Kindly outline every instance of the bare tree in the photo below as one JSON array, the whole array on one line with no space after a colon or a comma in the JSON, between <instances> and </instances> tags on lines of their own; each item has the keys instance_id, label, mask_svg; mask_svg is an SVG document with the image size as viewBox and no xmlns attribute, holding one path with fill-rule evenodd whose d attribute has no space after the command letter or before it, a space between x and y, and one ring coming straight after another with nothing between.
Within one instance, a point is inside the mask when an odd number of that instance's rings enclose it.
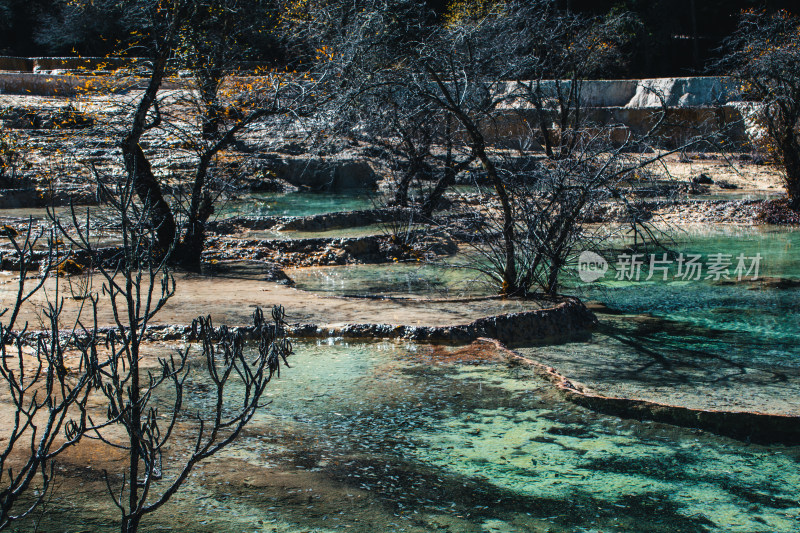
<instances>
[{"instance_id":1,"label":"bare tree","mask_svg":"<svg viewBox=\"0 0 800 533\"><path fill-rule=\"evenodd\" d=\"M507 70L509 63L495 55L496 50L493 44L498 36L494 34L496 17L491 15L474 22L438 28L425 33L424 39L416 43L414 47L402 49L402 55L383 62L387 67L370 75L380 74L383 78L374 85L397 85L429 104L451 119L448 123L456 126L449 133L455 138L462 138L469 149L472 157L480 163L500 202L504 221L502 231L505 253L502 293L511 295L520 292L515 284L517 277L514 255L515 240L512 208L507 189L500 176L494 160L489 155L486 128L491 126L494 114L505 97L499 89L504 80L509 79L512 72ZM415 2L394 2L405 7ZM358 53L351 56L357 59Z\"/></svg>"},{"instance_id":2,"label":"bare tree","mask_svg":"<svg viewBox=\"0 0 800 533\"><path fill-rule=\"evenodd\" d=\"M434 151L443 140L446 117L437 107L410 90L412 70L406 68L406 59L412 57L419 42L424 42L434 28L434 14L421 1L361 0L351 3L318 0L312 4L314 16L309 22L307 39L316 46L331 50L331 60L326 67L338 84L329 84L326 89L337 97L330 99L323 127L341 137L350 137L381 149L381 158L389 172L395 189L385 197L385 204L404 207L424 201L423 184L429 184L440 177L440 164Z\"/></svg>"},{"instance_id":3,"label":"bare tree","mask_svg":"<svg viewBox=\"0 0 800 533\"><path fill-rule=\"evenodd\" d=\"M530 126L539 132L536 138L549 158L567 158L580 141L580 133L590 121L585 110L583 88L584 81L597 76L607 77L622 60L620 50L626 39L625 26L630 23L630 17L624 14L594 19L558 9L554 1L512 2L499 22L501 31L511 38L499 40L500 54L514 66L516 87L510 86L511 94L534 109L536 119Z\"/></svg>"},{"instance_id":4,"label":"bare tree","mask_svg":"<svg viewBox=\"0 0 800 533\"><path fill-rule=\"evenodd\" d=\"M723 49L730 52L714 66L723 73L733 76L741 82L744 93L763 105L760 116L770 141L767 146L770 155L783 167L789 205L793 210L800 210L800 72L797 67L800 62L800 18L785 11L770 14L760 10L749 10L742 13L738 28L723 44Z\"/></svg>"},{"instance_id":5,"label":"bare tree","mask_svg":"<svg viewBox=\"0 0 800 533\"><path fill-rule=\"evenodd\" d=\"M525 296L537 290L552 294L558 290L558 275L566 266L571 252L585 236L580 221L601 202L620 202L639 233L642 218L626 198L646 173L643 168L671 153L662 151L649 158L629 155L654 141L668 114L666 107L653 114L652 129L643 136L611 139L619 125L593 123L583 112L582 82L594 72L594 62L605 66L616 61L620 19L586 20L558 10L552 1L498 3L486 11L445 26L426 28L414 46L388 47L374 41L373 35L391 35L397 20L363 11L352 16L353 25L369 28L361 46L351 43L341 48L360 52L342 53L344 68L353 73L357 94L370 93L384 96L405 112L400 117L413 126L421 123L416 109L426 109L441 122L432 144L447 156L436 158L428 148L427 163L440 168L441 178L430 197L432 201L461 173L468 170L474 160L480 167L480 179L491 191L472 218L473 242L484 258L473 263L495 281L502 295ZM380 12L407 9L414 1L378 2ZM534 110L535 126L519 127L518 109ZM547 157L544 162L535 151L537 135ZM460 154L458 164L452 152Z\"/></svg>"},{"instance_id":6,"label":"bare tree","mask_svg":"<svg viewBox=\"0 0 800 533\"><path fill-rule=\"evenodd\" d=\"M662 177L657 162L670 152L662 151L645 156L631 150L640 147L645 137L631 137L621 144L613 142L610 136L611 130L582 131L570 156L553 159L538 157L498 157L498 172L507 190L514 228L514 271L517 277L513 282L520 290L518 294L523 296L540 295L551 297L559 294L563 274L583 250L600 250L613 237L625 234L638 245L659 247L664 240L663 231L654 225L649 213L641 208L635 196L636 190ZM466 267L479 270L499 287L505 283L506 244L501 238L505 217L492 203L492 195L483 191L483 207L479 212L467 206L466 218L472 217L473 237L467 241L473 250ZM614 218L619 224L612 228L596 225L610 213L615 213Z\"/></svg>"},{"instance_id":7,"label":"bare tree","mask_svg":"<svg viewBox=\"0 0 800 533\"><path fill-rule=\"evenodd\" d=\"M130 0L124 3L132 21L131 40L119 46L143 58L128 79L129 85L136 88L133 99L119 99L102 112L95 129L80 132L89 142L101 136L115 138L122 160L91 167L96 179L112 184L121 172L132 178L138 202L145 206L157 239L156 250L184 268L199 271L207 222L214 212L214 205L235 167L241 168L245 151L254 152L273 140L265 138L264 130L280 133L300 116L307 114L314 100L323 93L313 91L320 79L306 72L299 74L276 68L265 68L252 77L240 70L248 52L248 41L253 35L279 33L282 27L275 2L238 0L172 1ZM177 173L165 174L155 154L164 153L191 163ZM242 150L237 149L246 137L253 144Z\"/></svg>"},{"instance_id":8,"label":"bare tree","mask_svg":"<svg viewBox=\"0 0 800 533\"><path fill-rule=\"evenodd\" d=\"M7 189L20 187L21 180L20 172L25 165L16 140L12 135L4 132L0 136L0 186Z\"/></svg>"},{"instance_id":9,"label":"bare tree","mask_svg":"<svg viewBox=\"0 0 800 533\"><path fill-rule=\"evenodd\" d=\"M94 385L107 401L107 412L101 417L88 412L89 430L84 436L126 451L129 459L123 473L105 473L108 491L121 516L121 532L130 533L138 530L143 517L156 511L178 491L196 465L232 443L260 407L267 385L293 350L285 336L282 307L273 308L271 321L258 308L254 314L255 354L247 349L242 332L224 327L214 328L210 317L196 319L192 327L194 336L200 343L205 377L213 384L210 408L206 413L187 413L184 405L188 378L201 379L191 364L191 348L185 348L148 366L142 350L152 320L176 291L175 280L169 268L170 256L158 251L157 229L152 227L150 213L137 202L136 176L129 176L112 191L104 191L117 217L122 245L114 256L101 253L91 235L89 218L84 223L73 209L69 221L61 220L51 213L51 218L63 237L91 263L102 285L94 298L110 308L113 323L105 338L104 348ZM182 458L179 466L168 462L177 445L176 425L180 420L194 421L194 431L188 438L188 458ZM122 428L122 439L108 432L113 428Z\"/></svg>"},{"instance_id":10,"label":"bare tree","mask_svg":"<svg viewBox=\"0 0 800 533\"><path fill-rule=\"evenodd\" d=\"M96 322L77 319L70 330L65 331L61 322L64 302L57 290L41 312L47 329L29 333L27 323L17 328L22 308L38 292L62 260L51 234L44 251L36 249L45 236L43 231L35 232L31 222L23 235L15 235L10 227L5 233L13 248L7 260L14 260L18 269L17 292L11 306L0 311L0 380L4 399L9 405L7 426L3 428L0 456L0 531L12 522L28 515L42 502L51 487L56 457L78 442L88 428L87 402L96 383L100 367L95 349L97 334ZM89 299L87 315L93 316L92 309L96 301ZM31 271L39 269L39 278L30 282Z\"/></svg>"},{"instance_id":11,"label":"bare tree","mask_svg":"<svg viewBox=\"0 0 800 533\"><path fill-rule=\"evenodd\" d=\"M134 90L133 99L110 104L96 127L75 133L79 141L98 134L117 139L121 158L120 170L115 160L90 165L100 197L106 202L119 245L109 250L99 248L92 216L82 217L74 208L66 220L49 212L59 238L67 241L92 280L84 296L95 305L106 306L113 321L104 336L89 336L85 346L94 357L90 385L108 404L105 414L81 410L83 423L70 425L70 439L91 438L127 452L128 460L124 471L106 473L108 492L119 510L121 532L136 532L145 516L158 510L178 491L195 465L232 443L262 405L265 388L291 352L291 345L285 337L282 308L275 308L269 320L257 309L253 322L257 345L250 351L241 331L213 327L210 317L197 319L193 329L200 346L203 374L213 385L211 408L203 413L189 413L184 404L191 376L199 377L190 347L155 362L145 357L142 348L153 320L175 292L176 284L171 269L174 264L199 269L205 223L213 211L210 183L221 174L219 157L249 128L268 116L278 121L289 111L302 112L286 103L303 101L308 83L290 80L288 73L268 72L258 78L231 79L225 52L214 57L212 48L234 46L237 36L227 34L224 42L199 41L197 22L202 21L212 28L215 20L248 17L240 2L226 0L202 2L132 0L123 4L135 26L131 49L147 52L145 88ZM176 187L172 176L164 176L152 160L152 147L172 151L175 139L193 157L188 179ZM181 67L211 69L170 92L163 90L166 82ZM189 439L188 459L176 464L168 460L183 438ZM188 436L175 430L180 420L196 430ZM199 56L208 57L209 64L199 65ZM141 85L141 78L133 77L132 87ZM59 338L56 325L52 337Z\"/></svg>"}]
</instances>

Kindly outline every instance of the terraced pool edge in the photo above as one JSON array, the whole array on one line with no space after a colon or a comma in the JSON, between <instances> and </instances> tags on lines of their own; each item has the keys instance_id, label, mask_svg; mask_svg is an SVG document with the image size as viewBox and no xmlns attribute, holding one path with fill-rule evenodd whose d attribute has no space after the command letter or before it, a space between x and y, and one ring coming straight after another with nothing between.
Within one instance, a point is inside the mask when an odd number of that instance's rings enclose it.
<instances>
[{"instance_id":1,"label":"terraced pool edge","mask_svg":"<svg viewBox=\"0 0 800 533\"><path fill-rule=\"evenodd\" d=\"M650 420L678 426L705 430L720 435L740 440L762 444L776 444L795 445L800 444L800 417L795 416L763 413L751 411L732 411L691 408L638 399L607 396L596 393L581 383L569 379L554 368L528 358L507 347L500 340L482 337L479 341L493 343L497 349L505 353L510 362L528 367L538 376L554 385L564 398L573 403L604 414L639 420Z\"/></svg>"},{"instance_id":2,"label":"terraced pool edge","mask_svg":"<svg viewBox=\"0 0 800 533\"><path fill-rule=\"evenodd\" d=\"M568 299L552 307L527 311L481 317L469 323L443 326L417 326L398 324L383 324L371 323L334 326L319 324L290 324L285 327L289 337L302 338L385 339L399 339L415 341L467 343L482 337L491 337L503 342L523 342L527 341L558 342L586 331L597 323L596 317L579 299ZM144 339L150 341L193 340L192 325L159 324L148 326ZM245 339L250 340L258 338L254 326L233 326L228 329L240 332ZM47 335L47 331L30 331L25 335L32 338L38 335ZM113 327L101 327L97 329L101 333L114 329Z\"/></svg>"}]
</instances>

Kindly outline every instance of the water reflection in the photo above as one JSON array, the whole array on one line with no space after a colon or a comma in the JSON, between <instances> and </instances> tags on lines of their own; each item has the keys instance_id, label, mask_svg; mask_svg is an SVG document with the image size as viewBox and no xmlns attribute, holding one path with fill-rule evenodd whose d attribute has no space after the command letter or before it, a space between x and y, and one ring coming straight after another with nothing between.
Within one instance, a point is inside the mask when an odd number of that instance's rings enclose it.
<instances>
[{"instance_id":1,"label":"water reflection","mask_svg":"<svg viewBox=\"0 0 800 533\"><path fill-rule=\"evenodd\" d=\"M445 265L410 263L400 264L354 265L295 269L286 272L300 289L342 295L368 296L377 295L443 297L464 297L493 295L497 292L481 275L469 270L449 268Z\"/></svg>"}]
</instances>

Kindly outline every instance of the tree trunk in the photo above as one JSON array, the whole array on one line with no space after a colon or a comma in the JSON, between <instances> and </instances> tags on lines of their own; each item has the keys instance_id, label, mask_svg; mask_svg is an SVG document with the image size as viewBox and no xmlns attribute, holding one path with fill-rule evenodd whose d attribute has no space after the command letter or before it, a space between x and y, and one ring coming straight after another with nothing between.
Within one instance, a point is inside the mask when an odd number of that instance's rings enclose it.
<instances>
[{"instance_id":1,"label":"tree trunk","mask_svg":"<svg viewBox=\"0 0 800 533\"><path fill-rule=\"evenodd\" d=\"M135 533L138 531L140 522L140 516L133 516L124 518L121 525L121 533Z\"/></svg>"},{"instance_id":2,"label":"tree trunk","mask_svg":"<svg viewBox=\"0 0 800 533\"><path fill-rule=\"evenodd\" d=\"M442 197L447 189L454 184L456 175L456 170L449 164L445 166L444 174L437 182L433 190L423 204L421 210L423 217L430 218L440 202Z\"/></svg>"},{"instance_id":3,"label":"tree trunk","mask_svg":"<svg viewBox=\"0 0 800 533\"><path fill-rule=\"evenodd\" d=\"M546 155L552 159L554 156L553 149L553 145L550 128L547 122L547 115L544 109L543 104L544 97L541 92L539 81L537 81L536 89L531 98L537 113L539 128L542 136L542 140Z\"/></svg>"},{"instance_id":4,"label":"tree trunk","mask_svg":"<svg viewBox=\"0 0 800 533\"><path fill-rule=\"evenodd\" d=\"M782 151L784 168L786 174L785 179L789 205L793 210L800 211L800 148L794 141L794 139L788 139L784 144Z\"/></svg>"},{"instance_id":5,"label":"tree trunk","mask_svg":"<svg viewBox=\"0 0 800 533\"><path fill-rule=\"evenodd\" d=\"M500 293L505 296L516 296L524 293L526 288L518 285L515 256L515 237L513 213L508 191L498 173L496 167L486 153L482 142L483 138L478 133L481 143L475 142L473 149L476 157L480 160L490 179L501 202L503 214L503 224L502 233L504 241L505 263L503 274L503 282Z\"/></svg>"},{"instance_id":6,"label":"tree trunk","mask_svg":"<svg viewBox=\"0 0 800 533\"><path fill-rule=\"evenodd\" d=\"M455 184L455 180L457 175L469 167L475 159L474 155L467 160L457 164L452 162L450 154L448 154L448 160L445 166L444 174L437 182L433 190L423 204L421 211L423 216L429 218L432 216L433 212L438 206L444 194L448 188Z\"/></svg>"},{"instance_id":7,"label":"tree trunk","mask_svg":"<svg viewBox=\"0 0 800 533\"><path fill-rule=\"evenodd\" d=\"M126 277L125 295L128 308L128 321L131 328L129 334L130 356L128 360L130 367L130 385L128 392L130 403L127 426L129 450L128 481L129 494L128 511L130 516L124 516L121 526L122 533L135 533L138 529L140 518L138 511L140 506L139 483L139 465L141 454L142 422L142 407L140 401L139 341L137 327L138 322L135 315L136 303L134 299L134 288L130 272Z\"/></svg>"},{"instance_id":8,"label":"tree trunk","mask_svg":"<svg viewBox=\"0 0 800 533\"><path fill-rule=\"evenodd\" d=\"M137 141L129 136L123 143L122 148L126 169L133 182L133 187L139 199L149 210L149 218L156 233L157 243L160 253L166 253L175 242L177 235L177 229L171 208L164 198L157 179L152 172L152 168Z\"/></svg>"},{"instance_id":9,"label":"tree trunk","mask_svg":"<svg viewBox=\"0 0 800 533\"><path fill-rule=\"evenodd\" d=\"M397 185L397 189L394 196L393 204L397 206L404 207L408 207L408 190L412 181L419 171L419 167L414 159L412 159L407 170L403 175Z\"/></svg>"},{"instance_id":10,"label":"tree trunk","mask_svg":"<svg viewBox=\"0 0 800 533\"><path fill-rule=\"evenodd\" d=\"M215 66L209 67L201 67L195 71L195 77L204 109L203 110L202 137L205 140L215 140L219 137L221 124L224 112L220 105L217 95L225 75L224 69L221 67L222 59L217 57L213 62Z\"/></svg>"},{"instance_id":11,"label":"tree trunk","mask_svg":"<svg viewBox=\"0 0 800 533\"><path fill-rule=\"evenodd\" d=\"M560 257L555 257L550 265L549 270L549 274L547 284L545 288L545 293L551 296L555 296L558 290L559 280L558 280L562 265L560 261Z\"/></svg>"},{"instance_id":12,"label":"tree trunk","mask_svg":"<svg viewBox=\"0 0 800 533\"><path fill-rule=\"evenodd\" d=\"M201 264L201 258L205 237L205 229L207 221L214 212L213 201L206 188L210 169L215 155L228 146L235 140L237 133L253 121L258 119L266 114L267 110L258 110L238 122L224 133L219 135L218 140L204 151L201 156L195 174L191 195L184 236L174 255L175 261L190 270L199 271Z\"/></svg>"},{"instance_id":13,"label":"tree trunk","mask_svg":"<svg viewBox=\"0 0 800 533\"><path fill-rule=\"evenodd\" d=\"M226 134L226 137L202 155L196 170L187 217L184 235L175 253L176 262L191 271L200 272L201 258L205 237L205 224L213 213L213 202L205 187L211 162L214 155L230 136Z\"/></svg>"},{"instance_id":14,"label":"tree trunk","mask_svg":"<svg viewBox=\"0 0 800 533\"><path fill-rule=\"evenodd\" d=\"M187 220L186 230L181 242L175 253L177 261L183 267L188 270L195 272L199 272L201 268L202 256L206 233L206 224L214 211L212 198L207 194L203 194L203 198L196 213L190 215L188 222Z\"/></svg>"},{"instance_id":15,"label":"tree trunk","mask_svg":"<svg viewBox=\"0 0 800 533\"><path fill-rule=\"evenodd\" d=\"M135 112L130 130L123 140L120 147L122 151L126 172L140 201L149 209L149 218L156 233L157 245L161 254L166 253L175 242L177 230L173 214L161 191L160 185L152 172L152 168L139 143L142 136L147 129L155 126L161 121L156 98L163 79L169 54L168 50L161 53L153 62L153 72ZM151 124L147 123L149 114L152 109L157 113Z\"/></svg>"},{"instance_id":16,"label":"tree trunk","mask_svg":"<svg viewBox=\"0 0 800 533\"><path fill-rule=\"evenodd\" d=\"M215 106L207 108L203 122L201 135L204 140L213 140L219 137L221 117L221 111Z\"/></svg>"},{"instance_id":17,"label":"tree trunk","mask_svg":"<svg viewBox=\"0 0 800 533\"><path fill-rule=\"evenodd\" d=\"M472 143L472 153L480 161L493 185L495 192L500 200L503 214L503 226L502 230L505 260L503 275L503 281L500 294L506 296L517 296L523 294L527 288L519 286L517 276L515 246L515 236L513 211L508 191L500 176L494 163L488 156L485 149L486 145L485 140L475 124L465 115L459 113L459 118L470 136Z\"/></svg>"},{"instance_id":18,"label":"tree trunk","mask_svg":"<svg viewBox=\"0 0 800 533\"><path fill-rule=\"evenodd\" d=\"M404 207L408 207L408 191L411 184L415 177L421 173L423 166L424 159L429 149L420 149L414 144L411 134L406 132L401 132L403 139L403 144L406 148L408 156L408 167L399 182L394 199L394 205Z\"/></svg>"},{"instance_id":19,"label":"tree trunk","mask_svg":"<svg viewBox=\"0 0 800 533\"><path fill-rule=\"evenodd\" d=\"M453 143L451 135L451 128L450 117L447 115L445 129L445 137L447 144L447 150L444 168L444 174L437 182L433 190L425 200L421 208L422 215L427 218L430 218L437 207L445 191L454 184L455 178L457 173L453 163Z\"/></svg>"},{"instance_id":20,"label":"tree trunk","mask_svg":"<svg viewBox=\"0 0 800 533\"><path fill-rule=\"evenodd\" d=\"M494 164L486 152L486 142L478 127L456 102L445 84L433 68L428 67L428 72L434 80L449 104L448 110L461 124L465 129L470 137L473 156L480 161L493 185L496 193L501 202L503 215L503 226L502 230L505 261L503 272L503 280L500 294L504 296L516 296L524 293L526 288L518 285L516 265L514 220L511 202L508 192Z\"/></svg>"}]
</instances>

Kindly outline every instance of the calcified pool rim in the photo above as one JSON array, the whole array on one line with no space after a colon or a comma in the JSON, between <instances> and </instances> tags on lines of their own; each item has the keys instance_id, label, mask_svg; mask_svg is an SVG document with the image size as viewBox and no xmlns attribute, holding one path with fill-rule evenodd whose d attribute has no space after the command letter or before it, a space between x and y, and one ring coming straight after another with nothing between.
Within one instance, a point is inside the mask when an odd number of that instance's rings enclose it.
<instances>
[{"instance_id":1,"label":"calcified pool rim","mask_svg":"<svg viewBox=\"0 0 800 533\"><path fill-rule=\"evenodd\" d=\"M494 339L482 338L477 341L494 344L497 349L503 351L511 363L522 365L531 369L539 377L551 383L564 398L571 402L604 414L638 420L650 420L678 426L701 429L720 435L744 441L765 444L779 443L789 445L800 445L800 417L754 411L741 411L694 408L639 399L610 396L599 394L580 382L572 380L560 373L554 368L520 354Z\"/></svg>"},{"instance_id":2,"label":"calcified pool rim","mask_svg":"<svg viewBox=\"0 0 800 533\"><path fill-rule=\"evenodd\" d=\"M147 524L153 530L328 532L346 529L353 531L497 531L501 532L652 531L771 533L795 530L800 510L793 488L800 474L797 448L753 446L696 430L602 415L567 401L529 368L511 365L492 340L461 348L400 342L348 342L322 339L298 344L298 358L269 392L270 408L258 414L240 441L197 472L171 503ZM41 531L63 531L78 523L93 530L114 530L114 511L107 499L97 498L105 489L94 458L90 469L64 471L72 480L50 506ZM203 381L192 384L190 405L203 405Z\"/></svg>"},{"instance_id":3,"label":"calcified pool rim","mask_svg":"<svg viewBox=\"0 0 800 533\"><path fill-rule=\"evenodd\" d=\"M390 339L433 342L469 343L479 338L486 337L505 342L515 341L560 342L580 335L596 325L597 318L580 300L569 298L551 307L496 315L483 316L467 323L438 326L416 326L404 324L378 323L369 323L334 325L316 324L287 324L286 329L289 336L301 338ZM157 324L148 326L146 340L192 340L192 329L190 325ZM256 338L253 326L231 326L232 330L241 332L246 339ZM475 299L456 299L452 302L481 301L490 301L494 298L479 298ZM406 299L417 302L447 302L451 300L426 300ZM111 328L98 328L103 331Z\"/></svg>"},{"instance_id":4,"label":"calcified pool rim","mask_svg":"<svg viewBox=\"0 0 800 533\"><path fill-rule=\"evenodd\" d=\"M554 368L519 353L503 344L509 342L532 341L542 344L563 342L590 330L597 324L597 319L579 299L568 299L552 307L530 311L483 317L468 324L432 327L385 324L350 324L332 327L312 324L287 325L287 331L291 337L301 339L348 339L361 341L398 340L431 343L444 343L452 346L487 347L502 353L510 365L520 365L532 370L535 375L551 384L560 395L570 402L603 414L636 420L649 420L678 426L705 430L720 435L748 442L794 445L800 444L800 417L746 410L701 409L634 398L599 394L587 386L564 375ZM148 328L147 340L192 340L191 326L175 325L155 325ZM255 338L254 328L250 326L232 327L246 338ZM472 299L455 299L461 301Z\"/></svg>"}]
</instances>

